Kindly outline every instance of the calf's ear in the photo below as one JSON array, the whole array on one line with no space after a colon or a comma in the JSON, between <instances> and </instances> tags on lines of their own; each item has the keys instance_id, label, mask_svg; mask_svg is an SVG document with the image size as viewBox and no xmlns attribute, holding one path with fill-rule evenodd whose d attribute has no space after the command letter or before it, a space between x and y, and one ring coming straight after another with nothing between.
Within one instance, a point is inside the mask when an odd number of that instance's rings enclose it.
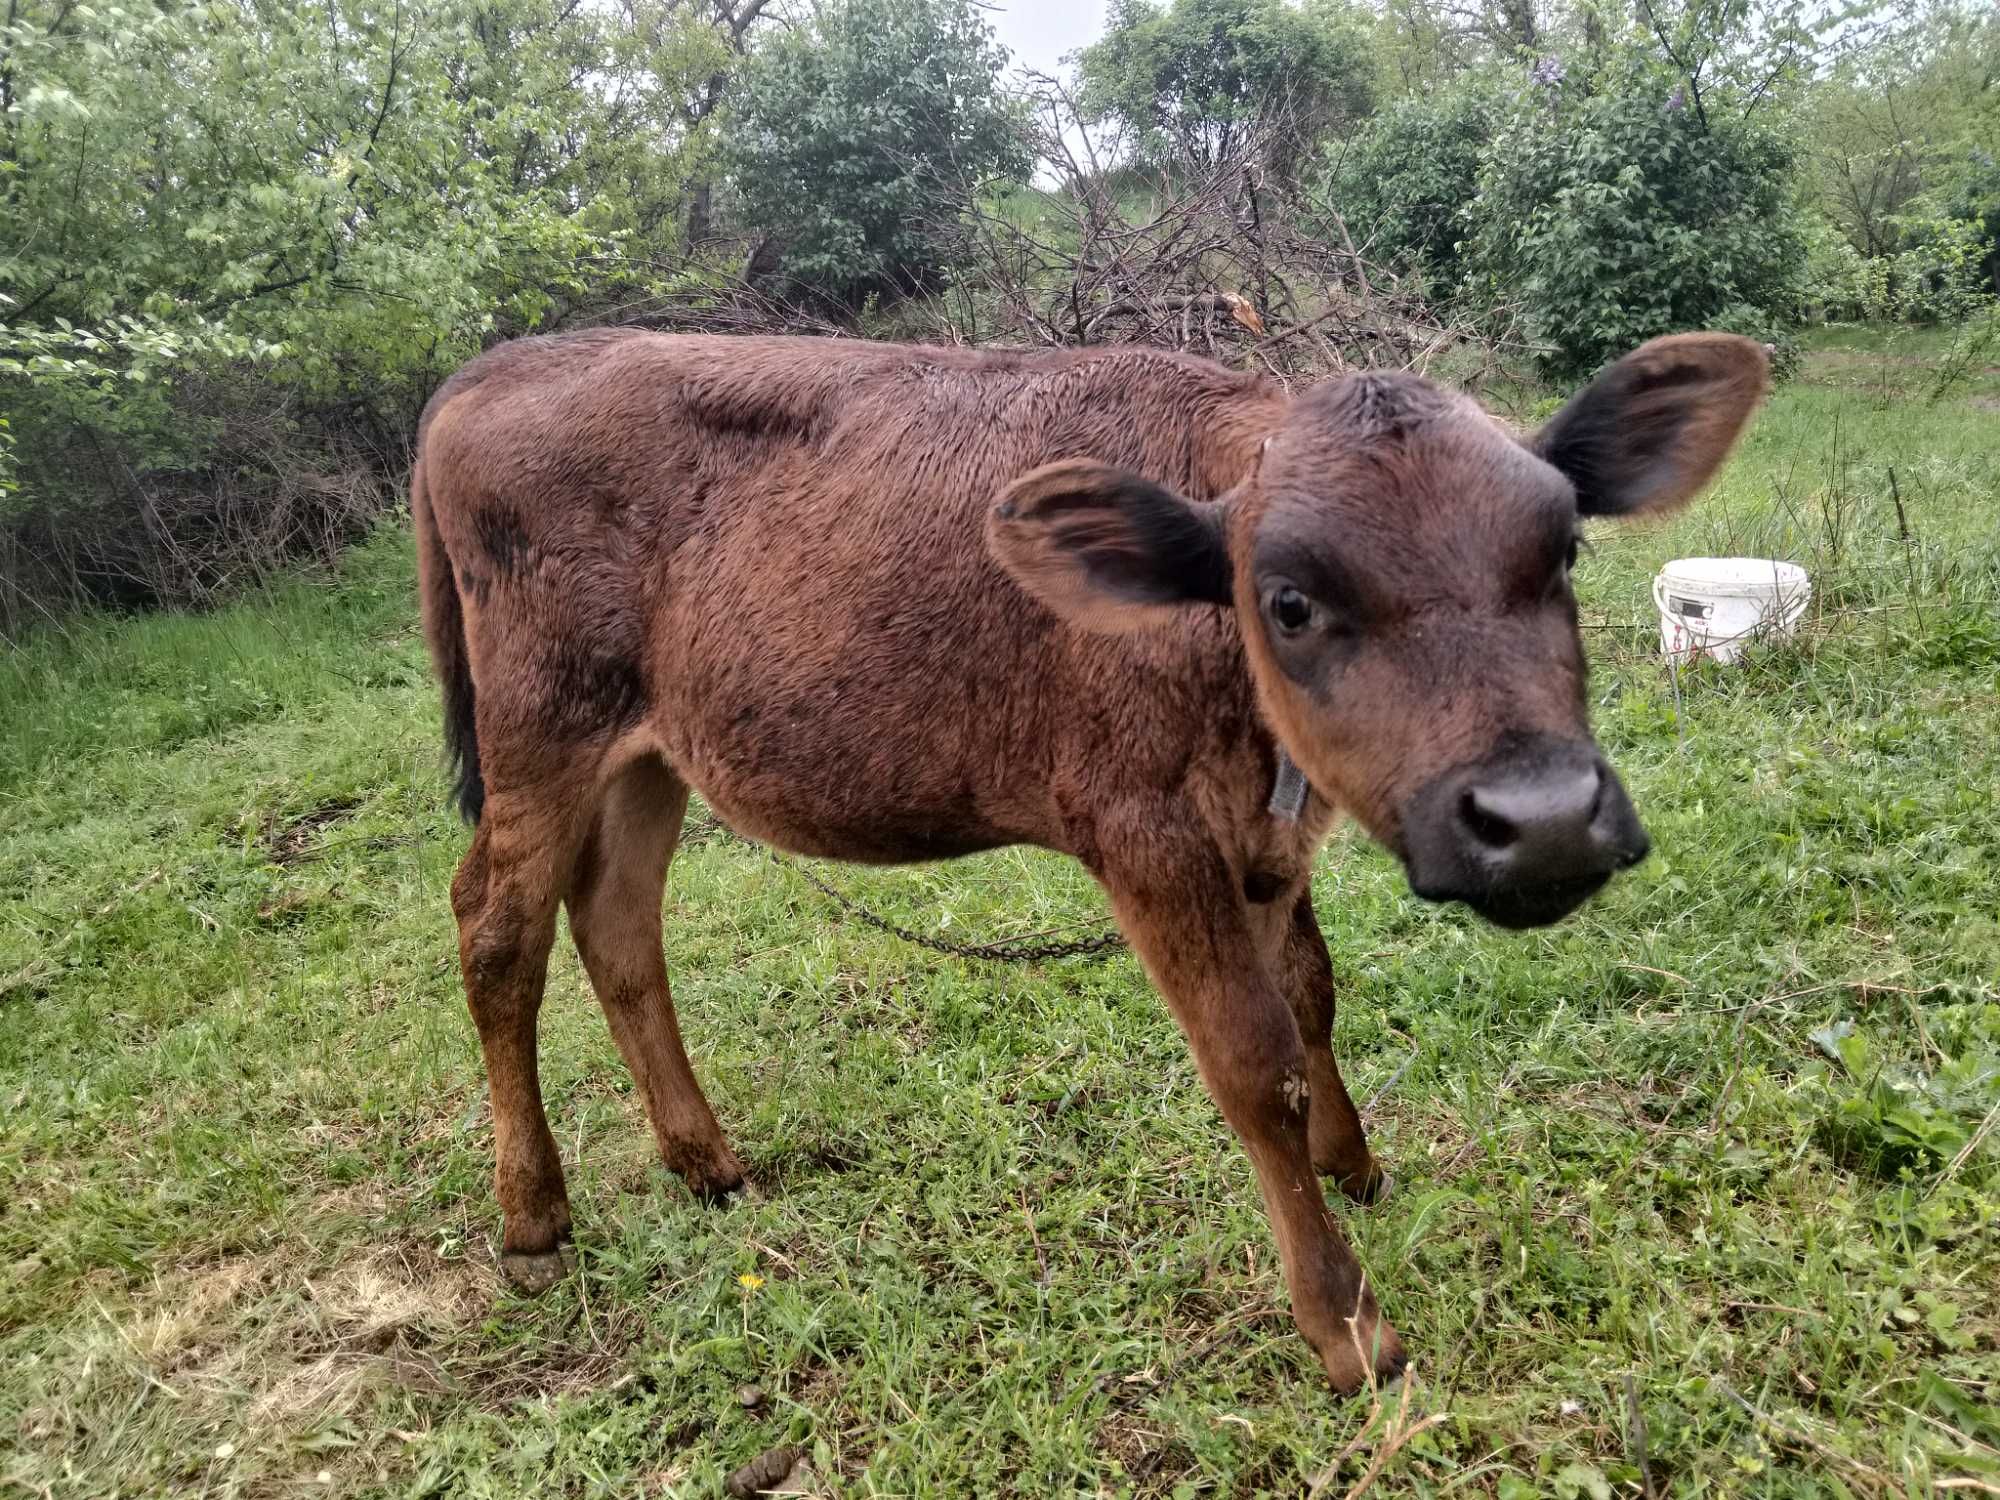
<instances>
[{"instance_id":1,"label":"calf's ear","mask_svg":"<svg viewBox=\"0 0 2000 1500\"><path fill-rule=\"evenodd\" d=\"M1536 453L1572 480L1583 516L1613 516L1670 512L1692 499L1717 472L1767 389L1769 362L1762 344L1734 335L1699 333L1656 338L1605 369L1550 420L1531 444Z\"/></svg>"},{"instance_id":2,"label":"calf's ear","mask_svg":"<svg viewBox=\"0 0 2000 1500\"><path fill-rule=\"evenodd\" d=\"M1094 629L1117 631L1158 622L1171 607L1192 603L1227 604L1231 599L1231 570L1226 548L1221 505L1198 505L1126 471L1086 459L1049 464L1014 481L997 499L987 517L987 543L993 555L1026 591L1059 615Z\"/></svg>"}]
</instances>

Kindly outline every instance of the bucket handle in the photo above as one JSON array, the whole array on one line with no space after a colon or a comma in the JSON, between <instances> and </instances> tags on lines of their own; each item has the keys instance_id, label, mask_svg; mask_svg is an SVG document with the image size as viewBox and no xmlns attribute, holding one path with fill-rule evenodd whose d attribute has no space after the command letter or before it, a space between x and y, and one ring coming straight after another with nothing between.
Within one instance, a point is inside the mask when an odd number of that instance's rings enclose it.
<instances>
[{"instance_id":1,"label":"bucket handle","mask_svg":"<svg viewBox=\"0 0 2000 1500\"><path fill-rule=\"evenodd\" d=\"M1811 594L1811 583L1804 583L1789 594L1780 586L1776 592L1776 600L1780 605L1779 628L1788 631L1799 621L1810 604Z\"/></svg>"},{"instance_id":2,"label":"bucket handle","mask_svg":"<svg viewBox=\"0 0 2000 1500\"><path fill-rule=\"evenodd\" d=\"M1788 631L1797 623L1809 606L1812 593L1810 583L1805 583L1795 590L1788 592L1780 588L1773 599L1781 607L1775 627ZM1682 617L1678 611L1670 610L1667 603L1668 582L1664 574L1656 574L1652 580L1652 596L1659 614L1664 618L1681 621ZM1704 608L1703 619L1707 618L1708 610ZM1761 628L1771 629L1770 623Z\"/></svg>"},{"instance_id":3,"label":"bucket handle","mask_svg":"<svg viewBox=\"0 0 2000 1500\"><path fill-rule=\"evenodd\" d=\"M1670 610L1666 601L1668 583L1664 574L1656 574L1652 581L1652 594L1658 613L1664 618L1671 618L1678 621L1684 618L1678 611ZM1710 611L1705 606L1701 618L1706 619Z\"/></svg>"}]
</instances>

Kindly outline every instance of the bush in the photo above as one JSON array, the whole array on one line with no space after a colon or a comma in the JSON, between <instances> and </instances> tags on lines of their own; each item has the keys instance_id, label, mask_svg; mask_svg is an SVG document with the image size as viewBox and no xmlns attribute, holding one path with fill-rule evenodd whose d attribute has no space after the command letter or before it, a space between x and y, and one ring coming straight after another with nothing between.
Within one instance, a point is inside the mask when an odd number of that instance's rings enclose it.
<instances>
[{"instance_id":1,"label":"bush","mask_svg":"<svg viewBox=\"0 0 2000 1500\"><path fill-rule=\"evenodd\" d=\"M1463 270L1462 242L1470 230L1466 212L1476 193L1483 159L1503 110L1503 100L1485 80L1474 77L1431 97L1407 100L1370 120L1352 139L1328 151L1318 191L1342 218L1363 253L1407 269L1421 270L1442 288L1458 284Z\"/></svg>"},{"instance_id":2,"label":"bush","mask_svg":"<svg viewBox=\"0 0 2000 1500\"><path fill-rule=\"evenodd\" d=\"M807 25L777 35L755 53L742 78L727 157L746 219L781 242L784 277L815 301L856 312L871 299L889 300L936 287L944 277L948 234L982 180L1019 176L1027 169L1014 115L999 94L998 78L1005 59L971 0L836 0Z\"/></svg>"},{"instance_id":3,"label":"bush","mask_svg":"<svg viewBox=\"0 0 2000 1500\"><path fill-rule=\"evenodd\" d=\"M652 265L677 241L683 177L705 148L678 101L725 63L726 38L674 0L585 8L549 0L435 0L416 8L336 0L291 9L247 0L113 4L13 6L0 31L0 429L0 627L20 606L20 584L134 602L181 602L283 556L223 556L213 517L242 515L252 492L280 513L338 492L325 524L339 528L354 487L341 467L370 448L394 471L430 386L494 336L536 328L569 304ZM154 556L134 559L135 538L151 537Z\"/></svg>"},{"instance_id":4,"label":"bush","mask_svg":"<svg viewBox=\"0 0 2000 1500\"><path fill-rule=\"evenodd\" d=\"M1980 147L1967 150L1954 181L1942 196L1946 214L1967 224L1979 249L1979 261L1983 290L2000 297L2000 158Z\"/></svg>"},{"instance_id":5,"label":"bush","mask_svg":"<svg viewBox=\"0 0 2000 1500\"><path fill-rule=\"evenodd\" d=\"M1987 254L1982 225L1974 220L1915 214L1890 221L1898 248L1887 254L1865 257L1831 227L1817 226L1809 237L1806 284L1807 303L1818 316L1836 321L1950 324L1965 321L1991 301L1984 261Z\"/></svg>"},{"instance_id":6,"label":"bush","mask_svg":"<svg viewBox=\"0 0 2000 1500\"><path fill-rule=\"evenodd\" d=\"M1990 252L1979 220L1921 214L1902 217L1894 222L1901 248L1887 259L1886 292L1880 316L1913 323L1948 324L1961 322L1974 314L1990 298L1984 262Z\"/></svg>"},{"instance_id":7,"label":"bush","mask_svg":"<svg viewBox=\"0 0 2000 1500\"><path fill-rule=\"evenodd\" d=\"M1555 58L1538 63L1510 108L1489 153L1471 211L1474 274L1491 295L1519 298L1538 338L1549 346L1544 362L1550 376L1566 381L1584 376L1649 336L1714 325L1723 314L1780 328L1796 320L1804 295L1805 237L1794 202L1795 149L1781 133L1721 99L1694 109L1683 81L1636 53L1596 77L1569 77Z\"/></svg>"}]
</instances>

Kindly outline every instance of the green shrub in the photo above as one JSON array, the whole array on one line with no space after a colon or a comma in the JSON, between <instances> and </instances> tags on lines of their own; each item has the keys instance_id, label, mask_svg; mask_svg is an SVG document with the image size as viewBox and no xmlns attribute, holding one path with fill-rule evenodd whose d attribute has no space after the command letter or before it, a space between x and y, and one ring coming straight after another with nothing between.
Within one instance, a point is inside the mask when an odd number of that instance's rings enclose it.
<instances>
[{"instance_id":1,"label":"green shrub","mask_svg":"<svg viewBox=\"0 0 2000 1500\"><path fill-rule=\"evenodd\" d=\"M1887 294L1877 316L1913 323L1955 324L1973 315L1990 297L1984 264L1988 250L1979 221L1928 214L1900 217L1895 224L1901 248L1888 259Z\"/></svg>"},{"instance_id":2,"label":"green shrub","mask_svg":"<svg viewBox=\"0 0 2000 1500\"><path fill-rule=\"evenodd\" d=\"M1899 249L1869 258L1859 253L1845 237L1823 226L1811 233L1807 269L1807 301L1821 317L1838 321L1955 324L1970 318L1992 300L1985 263L1988 252L1979 220L1918 213L1890 221Z\"/></svg>"},{"instance_id":3,"label":"green shrub","mask_svg":"<svg viewBox=\"0 0 2000 1500\"><path fill-rule=\"evenodd\" d=\"M533 329L578 302L642 281L678 241L684 177L707 148L679 102L727 62L728 44L711 21L672 0L580 7L553 0L432 0L414 7L334 0L293 8L252 0L66 5L27 0L0 16L0 474L0 626L21 594L23 558L43 569L34 587L139 602L182 601L283 557L229 555L221 534L248 535L285 500L353 490L340 466L357 452L395 470L423 399L443 374L497 336ZM158 558L136 558L133 539L150 537Z\"/></svg>"},{"instance_id":4,"label":"green shrub","mask_svg":"<svg viewBox=\"0 0 2000 1500\"><path fill-rule=\"evenodd\" d=\"M1980 147L1966 151L1956 177L1941 196L1945 213L1969 225L1976 243L1983 290L2000 297L2000 158Z\"/></svg>"},{"instance_id":5,"label":"green shrub","mask_svg":"<svg viewBox=\"0 0 2000 1500\"><path fill-rule=\"evenodd\" d=\"M1422 270L1442 287L1454 287L1463 273L1463 242L1469 230L1466 212L1476 193L1482 161L1506 105L1489 81L1475 76L1430 97L1409 99L1373 118L1350 140L1328 151L1318 190L1343 219L1363 253L1401 268Z\"/></svg>"},{"instance_id":6,"label":"green shrub","mask_svg":"<svg viewBox=\"0 0 2000 1500\"><path fill-rule=\"evenodd\" d=\"M1804 294L1805 238L1793 195L1795 148L1781 132L1719 97L1698 111L1682 80L1636 51L1594 76L1568 75L1556 58L1537 64L1507 113L1485 163L1472 207L1473 271L1480 291L1497 300L1518 300L1547 352L1547 373L1563 381L1583 376L1645 339L1666 332L1713 326L1722 316L1779 329L1797 318Z\"/></svg>"},{"instance_id":7,"label":"green shrub","mask_svg":"<svg viewBox=\"0 0 2000 1500\"><path fill-rule=\"evenodd\" d=\"M1018 177L1028 170L1014 115L1000 95L998 78L1005 59L971 0L835 0L809 24L776 35L755 53L742 78L727 157L746 219L782 242L784 276L813 299L848 310L934 288L947 270L947 245L976 185L994 177Z\"/></svg>"}]
</instances>

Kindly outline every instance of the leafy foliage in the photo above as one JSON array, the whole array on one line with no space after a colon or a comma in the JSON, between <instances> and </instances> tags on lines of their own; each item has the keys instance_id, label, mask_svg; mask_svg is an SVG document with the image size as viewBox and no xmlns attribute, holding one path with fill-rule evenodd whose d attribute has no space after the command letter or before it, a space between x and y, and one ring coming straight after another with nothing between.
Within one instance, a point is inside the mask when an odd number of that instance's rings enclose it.
<instances>
[{"instance_id":1,"label":"leafy foliage","mask_svg":"<svg viewBox=\"0 0 2000 1500\"><path fill-rule=\"evenodd\" d=\"M589 159L601 115L579 117L582 92L553 87L572 70L604 61L603 40L575 17L533 28L528 5L414 10L350 3L302 10L241 0L195 6L25 9L8 39L18 99L7 119L9 242L1 259L17 322L65 317L81 325L123 315L259 338L285 347L278 377L322 393L356 377L400 376L464 353L494 324L531 325L545 313L571 259L596 243L585 223L610 162Z\"/></svg>"},{"instance_id":2,"label":"leafy foliage","mask_svg":"<svg viewBox=\"0 0 2000 1500\"><path fill-rule=\"evenodd\" d=\"M1936 238L1939 219L1964 222L1981 250L1976 258L1986 290L2000 294L2000 89L2000 12L1940 0L1838 61L1830 75L1811 89L1804 110L1815 194L1820 209L1862 258L1872 260L1904 253Z\"/></svg>"},{"instance_id":3,"label":"leafy foliage","mask_svg":"<svg viewBox=\"0 0 2000 1500\"><path fill-rule=\"evenodd\" d=\"M1808 262L1808 297L1820 315L1841 320L1950 324L1965 320L1991 299L1988 264L1993 252L1980 219L1925 214L1889 220L1897 249L1866 257L1835 232L1814 235Z\"/></svg>"},{"instance_id":4,"label":"leafy foliage","mask_svg":"<svg viewBox=\"0 0 2000 1500\"><path fill-rule=\"evenodd\" d=\"M1026 170L1011 110L1001 99L998 78L1005 59L971 0L838 0L807 26L775 35L756 52L742 79L728 155L745 216L780 239L786 277L819 299L846 307L936 287L945 272L939 232L967 205L973 185Z\"/></svg>"},{"instance_id":5,"label":"leafy foliage","mask_svg":"<svg viewBox=\"0 0 2000 1500\"><path fill-rule=\"evenodd\" d=\"M1173 0L1163 8L1145 0L1113 0L1105 37L1081 55L1085 104L1132 127L1150 155L1206 165L1231 159L1238 134L1260 122L1282 115L1292 149L1271 165L1288 176L1297 156L1334 130L1366 115L1372 106L1372 81L1364 35L1347 10L1326 0L1297 7L1278 0Z\"/></svg>"},{"instance_id":6,"label":"leafy foliage","mask_svg":"<svg viewBox=\"0 0 2000 1500\"><path fill-rule=\"evenodd\" d=\"M2000 155L1984 147L1972 147L1965 152L1962 169L1940 196L1947 215L1969 226L1978 249L1982 290L2000 297Z\"/></svg>"},{"instance_id":7,"label":"leafy foliage","mask_svg":"<svg viewBox=\"0 0 2000 1500\"><path fill-rule=\"evenodd\" d=\"M1407 99L1369 120L1353 138L1330 151L1321 189L1357 239L1370 253L1390 261L1422 269L1447 289L1459 281L1463 264L1462 243L1470 230L1466 212L1476 193L1482 163L1505 103L1485 79L1476 75L1429 97Z\"/></svg>"},{"instance_id":8,"label":"leafy foliage","mask_svg":"<svg viewBox=\"0 0 2000 1500\"><path fill-rule=\"evenodd\" d=\"M1579 377L1654 334L1712 325L1726 314L1736 328L1759 324L1775 332L1798 314L1803 294L1804 239L1792 194L1794 147L1759 114L1714 103L1697 112L1685 81L1643 53L1632 50L1595 75L1540 64L1514 102L1489 154L1472 209L1476 274L1495 295L1514 289L1551 352L1544 363L1558 377Z\"/></svg>"},{"instance_id":9,"label":"leafy foliage","mask_svg":"<svg viewBox=\"0 0 2000 1500\"><path fill-rule=\"evenodd\" d=\"M393 448L438 376L498 334L527 330L653 261L677 237L680 180L706 149L682 102L727 56L723 39L675 0L639 0L618 10L534 0L433 0L419 5L330 0L299 8L258 0L83 5L23 0L0 23L0 402L13 439L0 456L16 500L51 535L130 525L136 475L198 471L219 461L211 440L244 410L215 411L192 394L251 360L259 379L231 387L263 408L255 424L272 441L302 440L301 418L326 415Z\"/></svg>"}]
</instances>

